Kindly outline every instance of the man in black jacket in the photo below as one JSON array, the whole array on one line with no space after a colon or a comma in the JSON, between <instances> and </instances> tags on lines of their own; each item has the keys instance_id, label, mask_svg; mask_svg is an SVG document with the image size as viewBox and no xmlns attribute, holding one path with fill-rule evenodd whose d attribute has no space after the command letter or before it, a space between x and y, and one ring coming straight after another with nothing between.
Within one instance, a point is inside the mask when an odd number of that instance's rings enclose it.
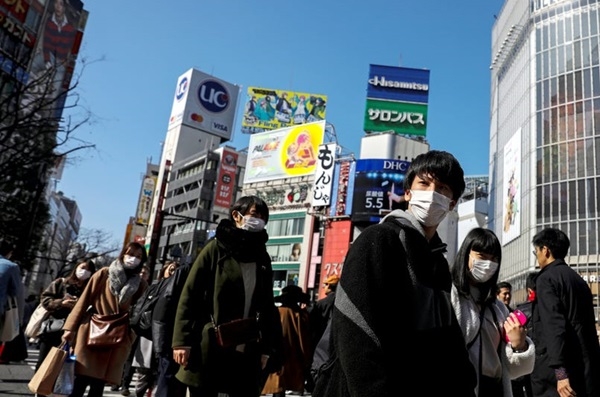
<instances>
[{"instance_id":1,"label":"man in black jacket","mask_svg":"<svg viewBox=\"0 0 600 397\"><path fill-rule=\"evenodd\" d=\"M533 237L534 254L541 269L536 279L536 298L533 305L533 339L536 345L536 357L534 369L531 375L532 390L535 396L558 396L596 397L600 396L600 348L596 334L593 298L590 288L580 275L564 261L570 245L567 235L557 228L545 228Z\"/></svg>"},{"instance_id":2,"label":"man in black jacket","mask_svg":"<svg viewBox=\"0 0 600 397\"><path fill-rule=\"evenodd\" d=\"M384 397L395 396L408 385L420 396L473 396L476 382L474 369L470 362L463 337L450 302L451 280L448 263L444 257L445 247L437 233L437 227L457 203L465 188L464 175L460 164L449 152L431 151L415 157L408 170L404 182L405 196L409 209L392 211L377 225L367 227L353 243L344 262L340 281L337 288L332 320L333 354L337 359L329 375L320 374L313 396L341 396Z\"/></svg>"},{"instance_id":3,"label":"man in black jacket","mask_svg":"<svg viewBox=\"0 0 600 397\"><path fill-rule=\"evenodd\" d=\"M157 302L153 312L152 325L153 346L158 360L158 368L156 392L156 396L183 397L186 395L187 387L176 379L175 375L179 369L179 365L173 360L173 354L171 346L175 316L180 295L190 270L190 265L186 264L178 267L173 275L160 281L163 283L161 295Z\"/></svg>"}]
</instances>

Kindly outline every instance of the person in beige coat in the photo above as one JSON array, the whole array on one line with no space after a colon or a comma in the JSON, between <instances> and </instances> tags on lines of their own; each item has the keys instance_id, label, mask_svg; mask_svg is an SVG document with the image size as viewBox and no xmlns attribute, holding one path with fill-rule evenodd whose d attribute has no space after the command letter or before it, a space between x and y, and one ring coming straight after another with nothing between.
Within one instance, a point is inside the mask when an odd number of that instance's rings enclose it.
<instances>
[{"instance_id":1,"label":"person in beige coat","mask_svg":"<svg viewBox=\"0 0 600 397\"><path fill-rule=\"evenodd\" d=\"M135 335L133 331L129 331L129 337L115 347L109 348L95 348L87 346L87 340L90 324L91 312L103 315L125 312L138 300L147 287L147 283L138 275L147 259L145 249L138 243L130 243L124 247L119 256L111 265L96 272L91 278L86 287L66 321L63 328L64 332L62 338L73 347L76 357L74 389L70 397L82 397L87 387L90 387L87 397L102 397L105 383L114 384L120 384L124 364L129 354Z\"/></svg>"}]
</instances>

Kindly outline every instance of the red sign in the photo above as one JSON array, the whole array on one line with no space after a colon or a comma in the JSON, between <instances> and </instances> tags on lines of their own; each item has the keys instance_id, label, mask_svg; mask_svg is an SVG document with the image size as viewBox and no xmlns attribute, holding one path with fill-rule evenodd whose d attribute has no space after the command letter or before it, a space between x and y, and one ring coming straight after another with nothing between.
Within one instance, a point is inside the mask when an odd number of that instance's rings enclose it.
<instances>
[{"instance_id":1,"label":"red sign","mask_svg":"<svg viewBox=\"0 0 600 397\"><path fill-rule=\"evenodd\" d=\"M21 22L25 22L26 15L29 8L29 3L24 0L0 0L0 6L1 6L8 10L10 14L17 18Z\"/></svg>"},{"instance_id":2,"label":"red sign","mask_svg":"<svg viewBox=\"0 0 600 397\"><path fill-rule=\"evenodd\" d=\"M341 276L344 261L350 245L350 239L352 228L351 220L332 221L327 227L326 225L320 276L320 280L318 288L319 294L319 299L324 298L323 283L328 277L334 275Z\"/></svg>"},{"instance_id":3,"label":"red sign","mask_svg":"<svg viewBox=\"0 0 600 397\"><path fill-rule=\"evenodd\" d=\"M231 205L232 199L235 195L237 166L238 154L234 152L224 149L222 155L216 189L214 205L229 209Z\"/></svg>"}]
</instances>

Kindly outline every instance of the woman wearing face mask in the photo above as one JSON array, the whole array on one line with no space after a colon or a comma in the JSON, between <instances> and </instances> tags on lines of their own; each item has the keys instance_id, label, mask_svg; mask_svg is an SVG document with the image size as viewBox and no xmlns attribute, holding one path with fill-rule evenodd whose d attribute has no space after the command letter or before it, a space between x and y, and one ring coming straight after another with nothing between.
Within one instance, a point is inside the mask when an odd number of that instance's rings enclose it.
<instances>
[{"instance_id":1,"label":"woman wearing face mask","mask_svg":"<svg viewBox=\"0 0 600 397\"><path fill-rule=\"evenodd\" d=\"M532 340L526 336L526 331L514 313L510 313L502 301L497 299L495 286L498 279L501 260L501 246L497 237L490 229L476 228L468 233L458 252L451 271L453 283L451 294L452 304L463 333L471 361L477 372L478 383L475 394L479 397L512 397L511 380L532 372L535 358L535 349Z\"/></svg>"},{"instance_id":2,"label":"woman wearing face mask","mask_svg":"<svg viewBox=\"0 0 600 397\"><path fill-rule=\"evenodd\" d=\"M246 196L239 199L230 210L230 219L224 219L218 225L215 238L208 242L193 264L183 288L177 309L173 331L173 360L180 365L176 378L188 387L191 397L215 397L219 392L226 393L231 397L244 397L259 396L264 378L261 373L274 349L277 332L281 332L272 290L272 270L270 258L266 250L267 234L264 229L269 217L269 211L265 201L255 196ZM257 320L261 339L246 339L235 346L223 347L217 343L212 321L219 325L235 320L244 319Z\"/></svg>"},{"instance_id":3,"label":"woman wearing face mask","mask_svg":"<svg viewBox=\"0 0 600 397\"><path fill-rule=\"evenodd\" d=\"M89 333L91 313L106 315L129 311L131 306L139 299L147 287L147 283L140 276L140 272L147 259L146 251L143 246L133 241L125 246L116 260L111 263L109 267L102 268L91 277L86 287L67 318L64 327L63 340L67 341L74 349L76 357L74 389L70 397L81 397L89 385L88 397L98 397L103 395L105 383L120 384L124 365L135 337L133 332L119 344L109 349L88 347L87 340Z\"/></svg>"},{"instance_id":4,"label":"woman wearing face mask","mask_svg":"<svg viewBox=\"0 0 600 397\"><path fill-rule=\"evenodd\" d=\"M90 260L82 260L74 267L67 278L60 277L52 282L41 295L41 304L50 314L50 319L45 323L46 327L42 326L41 333L39 337L40 341L39 357L36 366L37 370L53 346L59 346L61 343L62 332L61 325L58 325L58 329L52 329L48 326L52 322L56 322L55 327L59 324L64 322L87 284L90 277L95 270L95 264Z\"/></svg>"}]
</instances>

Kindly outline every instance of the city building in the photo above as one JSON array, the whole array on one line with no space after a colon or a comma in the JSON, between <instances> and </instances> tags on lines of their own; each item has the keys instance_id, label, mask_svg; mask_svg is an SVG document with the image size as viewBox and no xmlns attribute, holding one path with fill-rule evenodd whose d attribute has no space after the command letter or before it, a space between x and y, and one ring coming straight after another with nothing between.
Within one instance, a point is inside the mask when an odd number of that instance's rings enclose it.
<instances>
[{"instance_id":1,"label":"city building","mask_svg":"<svg viewBox=\"0 0 600 397\"><path fill-rule=\"evenodd\" d=\"M525 300L524 286L526 274L535 269L536 263L531 254L531 241L536 232L546 227L558 227L569 236L571 245L566 261L588 282L594 295L597 318L598 310L599 239L598 234L600 201L598 191L600 184L600 64L598 47L600 4L594 0L548 0L510 1L505 2L497 17L492 32L490 150L490 180L488 226L499 235L503 248L501 279L513 283L514 303Z\"/></svg>"}]
</instances>

